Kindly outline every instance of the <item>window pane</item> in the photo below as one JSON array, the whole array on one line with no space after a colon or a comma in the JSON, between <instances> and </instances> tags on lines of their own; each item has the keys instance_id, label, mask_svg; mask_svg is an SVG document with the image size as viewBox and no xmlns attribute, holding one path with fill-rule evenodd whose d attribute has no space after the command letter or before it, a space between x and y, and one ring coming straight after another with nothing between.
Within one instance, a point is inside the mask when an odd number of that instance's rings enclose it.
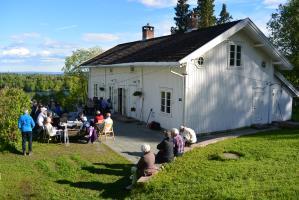
<instances>
[{"instance_id":1,"label":"window pane","mask_svg":"<svg viewBox=\"0 0 299 200\"><path fill-rule=\"evenodd\" d=\"M161 105L165 105L165 99L161 99Z\"/></svg>"},{"instance_id":2,"label":"window pane","mask_svg":"<svg viewBox=\"0 0 299 200\"><path fill-rule=\"evenodd\" d=\"M171 98L171 93L169 92L167 92L167 99L170 100Z\"/></svg>"},{"instance_id":3,"label":"window pane","mask_svg":"<svg viewBox=\"0 0 299 200\"><path fill-rule=\"evenodd\" d=\"M170 107L167 107L167 108L166 112L169 113L170 113Z\"/></svg>"},{"instance_id":4,"label":"window pane","mask_svg":"<svg viewBox=\"0 0 299 200\"><path fill-rule=\"evenodd\" d=\"M164 100L165 96L165 92L161 92L161 98L163 98Z\"/></svg>"},{"instance_id":5,"label":"window pane","mask_svg":"<svg viewBox=\"0 0 299 200\"><path fill-rule=\"evenodd\" d=\"M167 100L167 106L170 106L171 100Z\"/></svg>"},{"instance_id":6,"label":"window pane","mask_svg":"<svg viewBox=\"0 0 299 200\"><path fill-rule=\"evenodd\" d=\"M237 53L241 53L241 46L238 45L237 48Z\"/></svg>"},{"instance_id":7,"label":"window pane","mask_svg":"<svg viewBox=\"0 0 299 200\"><path fill-rule=\"evenodd\" d=\"M165 112L165 106L161 105L161 112Z\"/></svg>"},{"instance_id":8,"label":"window pane","mask_svg":"<svg viewBox=\"0 0 299 200\"><path fill-rule=\"evenodd\" d=\"M235 52L235 45L230 45L230 50L231 52Z\"/></svg>"},{"instance_id":9,"label":"window pane","mask_svg":"<svg viewBox=\"0 0 299 200\"><path fill-rule=\"evenodd\" d=\"M234 59L230 59L230 66L234 66Z\"/></svg>"},{"instance_id":10,"label":"window pane","mask_svg":"<svg viewBox=\"0 0 299 200\"><path fill-rule=\"evenodd\" d=\"M237 66L241 66L241 60L237 60L236 63Z\"/></svg>"}]
</instances>

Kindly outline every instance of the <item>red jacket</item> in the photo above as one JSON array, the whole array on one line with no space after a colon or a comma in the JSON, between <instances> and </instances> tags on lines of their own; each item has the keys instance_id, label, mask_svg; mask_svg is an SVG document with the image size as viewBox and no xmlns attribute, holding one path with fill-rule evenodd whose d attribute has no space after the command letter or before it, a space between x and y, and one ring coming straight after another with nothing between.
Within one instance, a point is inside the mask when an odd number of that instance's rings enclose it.
<instances>
[{"instance_id":1,"label":"red jacket","mask_svg":"<svg viewBox=\"0 0 299 200\"><path fill-rule=\"evenodd\" d=\"M96 117L95 115L94 122L95 123L103 123L104 119L103 115L97 115Z\"/></svg>"}]
</instances>

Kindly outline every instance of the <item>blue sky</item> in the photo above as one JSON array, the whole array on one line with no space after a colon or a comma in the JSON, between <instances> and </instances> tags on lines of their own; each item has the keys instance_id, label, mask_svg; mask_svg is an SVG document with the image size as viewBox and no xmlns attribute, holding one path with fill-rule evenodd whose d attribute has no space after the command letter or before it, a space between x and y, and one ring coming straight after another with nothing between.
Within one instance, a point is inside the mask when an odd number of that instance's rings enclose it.
<instances>
[{"instance_id":1,"label":"blue sky","mask_svg":"<svg viewBox=\"0 0 299 200\"><path fill-rule=\"evenodd\" d=\"M174 25L174 7L177 0L0 0L0 72L40 71L41 72L59 72L63 66L65 57L71 55L72 51L81 48L86 48L98 46L106 50L117 44L141 39L141 27L147 23L155 26L155 36L160 36L169 34L170 27ZM287 0L215 0L215 15L218 16L223 2L226 3L228 10L235 20L249 17L267 36L266 24L270 17L277 7L279 3L285 3ZM189 4L196 5L196 0L189 0Z\"/></svg>"}]
</instances>

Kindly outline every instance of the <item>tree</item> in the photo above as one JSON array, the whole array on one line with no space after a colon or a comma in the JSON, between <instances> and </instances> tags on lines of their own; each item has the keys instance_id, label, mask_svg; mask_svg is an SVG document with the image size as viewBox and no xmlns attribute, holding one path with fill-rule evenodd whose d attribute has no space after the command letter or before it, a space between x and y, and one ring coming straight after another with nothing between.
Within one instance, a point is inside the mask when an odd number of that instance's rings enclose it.
<instances>
[{"instance_id":1,"label":"tree","mask_svg":"<svg viewBox=\"0 0 299 200\"><path fill-rule=\"evenodd\" d=\"M216 21L216 17L214 15L214 0L198 0L197 2L197 6L194 10L198 15L199 18L198 25L199 28L203 28L215 25Z\"/></svg>"},{"instance_id":2,"label":"tree","mask_svg":"<svg viewBox=\"0 0 299 200\"><path fill-rule=\"evenodd\" d=\"M286 55L293 65L299 69L299 36L298 32L299 28L299 0L289 0L285 5L279 5L279 7L276 11L276 13L273 13L270 20L267 24L267 27L270 32L270 39L275 46L282 52Z\"/></svg>"},{"instance_id":3,"label":"tree","mask_svg":"<svg viewBox=\"0 0 299 200\"><path fill-rule=\"evenodd\" d=\"M176 26L175 28L173 27L172 26L171 32L174 33L180 32L184 32L188 29L189 13L189 4L187 4L187 0L178 0L177 5L175 8L175 13L176 17L174 17L175 22Z\"/></svg>"},{"instance_id":4,"label":"tree","mask_svg":"<svg viewBox=\"0 0 299 200\"><path fill-rule=\"evenodd\" d=\"M65 59L65 65L62 70L64 71L66 75L74 76L73 77L78 80L75 82L76 87L73 87L71 91L70 97L72 100L77 99L78 101L85 102L85 101L87 97L87 85L88 87L87 80L87 74L83 72L85 72L79 65L85 61L86 61L98 55L103 51L102 49L98 47L93 47L95 48L85 49L79 49L73 52L73 54Z\"/></svg>"},{"instance_id":5,"label":"tree","mask_svg":"<svg viewBox=\"0 0 299 200\"><path fill-rule=\"evenodd\" d=\"M75 51L73 51L72 55L65 58L65 66L61 69L65 72L63 73L69 74L78 73L82 72L82 68L79 67L79 65L85 61L94 57L98 55L104 51L102 49L98 47L93 47L95 48L83 49L78 49Z\"/></svg>"},{"instance_id":6,"label":"tree","mask_svg":"<svg viewBox=\"0 0 299 200\"><path fill-rule=\"evenodd\" d=\"M226 4L222 4L222 9L219 15L219 18L217 20L217 24L223 24L231 21L232 20L232 16L228 13L226 8Z\"/></svg>"},{"instance_id":7,"label":"tree","mask_svg":"<svg viewBox=\"0 0 299 200\"><path fill-rule=\"evenodd\" d=\"M0 114L1 112L0 119L1 123L0 124L0 151L6 150L10 148L15 149L17 145L20 140L21 134L18 128L18 117L23 113L25 109L30 109L30 100L29 96L23 90L15 88L10 88L6 87L0 90Z\"/></svg>"}]
</instances>

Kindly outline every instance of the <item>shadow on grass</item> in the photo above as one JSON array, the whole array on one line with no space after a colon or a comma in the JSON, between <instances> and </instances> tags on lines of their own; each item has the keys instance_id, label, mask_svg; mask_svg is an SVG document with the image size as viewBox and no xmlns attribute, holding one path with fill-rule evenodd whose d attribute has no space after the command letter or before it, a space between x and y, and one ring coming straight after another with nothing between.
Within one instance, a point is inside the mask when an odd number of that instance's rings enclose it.
<instances>
[{"instance_id":1,"label":"shadow on grass","mask_svg":"<svg viewBox=\"0 0 299 200\"><path fill-rule=\"evenodd\" d=\"M124 188L131 183L129 178L130 174L130 168L134 165L130 164L116 164L98 163L94 163L95 166L94 166L82 167L82 170L85 170L93 174L98 175L104 174L106 175L110 175L114 177L117 176L122 177L114 182L106 183L98 181L85 181L73 182L66 180L61 180L55 181L60 184L69 185L72 187L80 188L83 189L87 189L99 191L100 195L100 198L109 199L123 199L129 195L128 191ZM103 167L105 168L100 168Z\"/></svg>"},{"instance_id":2,"label":"shadow on grass","mask_svg":"<svg viewBox=\"0 0 299 200\"><path fill-rule=\"evenodd\" d=\"M18 155L23 155L23 153L14 146L7 144L1 144L0 147L0 152L8 152Z\"/></svg>"},{"instance_id":3,"label":"shadow on grass","mask_svg":"<svg viewBox=\"0 0 299 200\"><path fill-rule=\"evenodd\" d=\"M123 151L125 152L121 152L129 155L141 157L142 156L142 152L133 152Z\"/></svg>"},{"instance_id":4,"label":"shadow on grass","mask_svg":"<svg viewBox=\"0 0 299 200\"><path fill-rule=\"evenodd\" d=\"M73 182L66 180L60 180L56 181L57 183L62 184L69 185L73 187L84 189L95 190L100 192L100 198L107 199L124 199L129 195L129 191L125 190L125 186L129 185L130 183L128 177L124 177L112 183L105 183L97 181L83 182L85 181Z\"/></svg>"}]
</instances>

